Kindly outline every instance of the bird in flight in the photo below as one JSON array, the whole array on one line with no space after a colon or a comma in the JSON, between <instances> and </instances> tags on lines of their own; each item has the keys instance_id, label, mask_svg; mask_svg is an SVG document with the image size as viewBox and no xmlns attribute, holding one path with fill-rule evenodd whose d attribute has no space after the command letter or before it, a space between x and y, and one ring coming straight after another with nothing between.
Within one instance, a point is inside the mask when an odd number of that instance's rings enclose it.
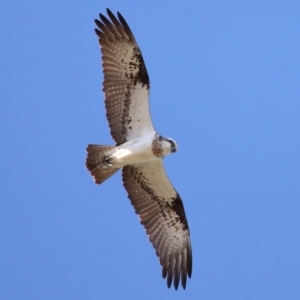
<instances>
[{"instance_id":1,"label":"bird in flight","mask_svg":"<svg viewBox=\"0 0 300 300\"><path fill-rule=\"evenodd\" d=\"M118 12L117 17L107 8L108 18L100 14L100 20L94 20L98 28L94 30L98 37L102 55L102 62L104 76L103 89L105 96L106 115L109 125L111 134L116 144L112 146L89 144L87 148L86 166L93 177L96 184L100 184L122 168L123 183L129 198L156 252L162 267L162 276L167 279L167 285L169 289L173 282L176 291L180 281L185 290L187 277L191 278L192 268L192 253L189 228L181 198L168 179L163 164L163 159L166 155L176 152L178 147L173 139L163 137L154 129L150 115L149 100L150 81L142 54L128 25L122 15Z\"/></svg>"}]
</instances>

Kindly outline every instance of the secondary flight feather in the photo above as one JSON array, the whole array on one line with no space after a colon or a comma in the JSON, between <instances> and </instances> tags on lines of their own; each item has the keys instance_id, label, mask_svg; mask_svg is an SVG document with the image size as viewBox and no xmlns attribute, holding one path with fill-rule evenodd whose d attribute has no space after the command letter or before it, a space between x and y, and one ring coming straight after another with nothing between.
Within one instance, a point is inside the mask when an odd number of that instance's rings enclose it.
<instances>
[{"instance_id":1,"label":"secondary flight feather","mask_svg":"<svg viewBox=\"0 0 300 300\"><path fill-rule=\"evenodd\" d=\"M170 182L164 170L163 159L166 155L177 151L178 147L173 139L163 137L154 129L150 115L149 98L150 81L142 54L126 21L118 11L117 17L107 8L108 18L100 14L100 20L94 20L97 26L95 30L99 40L102 56L104 78L103 89L105 96L105 102L106 114L112 136L116 144L111 146L89 144L87 148L87 154L86 165L97 184L102 183L120 169L122 169L123 184L130 200L143 225L160 261L163 277L167 279L168 288L173 283L176 291L180 282L185 289L187 277L191 277L192 269L192 253L189 228L181 198Z\"/></svg>"}]
</instances>

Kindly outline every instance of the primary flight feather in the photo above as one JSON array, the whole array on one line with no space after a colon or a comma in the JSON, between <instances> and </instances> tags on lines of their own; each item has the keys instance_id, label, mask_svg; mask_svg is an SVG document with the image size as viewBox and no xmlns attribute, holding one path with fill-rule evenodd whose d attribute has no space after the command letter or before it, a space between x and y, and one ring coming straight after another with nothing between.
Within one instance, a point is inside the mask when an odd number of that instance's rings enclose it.
<instances>
[{"instance_id":1,"label":"primary flight feather","mask_svg":"<svg viewBox=\"0 0 300 300\"><path fill-rule=\"evenodd\" d=\"M169 138L164 138L154 129L150 115L149 104L149 93L150 85L149 78L141 52L129 27L122 15L118 12L117 17L107 8L108 19L100 13L100 20L94 20L97 26L95 30L99 40L102 56L104 78L103 89L105 96L105 102L106 114L112 136L116 143L116 146L88 145L86 165L96 183L100 184L122 168L123 185L127 191L128 196L146 231L162 266L162 276L167 279L168 288L173 283L176 291L180 281L185 289L187 277L191 277L192 269L192 254L189 229L182 201L179 195L170 182L165 172L162 159L167 155L177 151L177 145L175 141Z\"/></svg>"}]
</instances>

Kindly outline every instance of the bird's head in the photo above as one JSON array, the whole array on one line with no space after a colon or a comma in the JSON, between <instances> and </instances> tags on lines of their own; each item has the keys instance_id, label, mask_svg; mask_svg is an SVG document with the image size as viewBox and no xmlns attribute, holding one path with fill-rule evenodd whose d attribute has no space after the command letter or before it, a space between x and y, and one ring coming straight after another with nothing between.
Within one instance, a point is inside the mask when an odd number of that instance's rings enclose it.
<instances>
[{"instance_id":1,"label":"bird's head","mask_svg":"<svg viewBox=\"0 0 300 300\"><path fill-rule=\"evenodd\" d=\"M174 153L178 151L178 146L174 139L168 138L163 138L163 144L164 156L169 154Z\"/></svg>"}]
</instances>

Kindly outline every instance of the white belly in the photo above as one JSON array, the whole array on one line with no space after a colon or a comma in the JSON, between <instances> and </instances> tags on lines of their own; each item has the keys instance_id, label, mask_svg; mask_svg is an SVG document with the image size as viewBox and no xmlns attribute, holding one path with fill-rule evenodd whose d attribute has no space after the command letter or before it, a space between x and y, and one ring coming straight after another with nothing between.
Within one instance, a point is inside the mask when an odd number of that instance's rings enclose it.
<instances>
[{"instance_id":1,"label":"white belly","mask_svg":"<svg viewBox=\"0 0 300 300\"><path fill-rule=\"evenodd\" d=\"M151 133L151 135L127 142L117 148L114 152L111 157L114 165L120 167L127 165L131 165L137 163L144 162L156 159L159 159L153 154L152 147L152 142L154 137Z\"/></svg>"}]
</instances>

